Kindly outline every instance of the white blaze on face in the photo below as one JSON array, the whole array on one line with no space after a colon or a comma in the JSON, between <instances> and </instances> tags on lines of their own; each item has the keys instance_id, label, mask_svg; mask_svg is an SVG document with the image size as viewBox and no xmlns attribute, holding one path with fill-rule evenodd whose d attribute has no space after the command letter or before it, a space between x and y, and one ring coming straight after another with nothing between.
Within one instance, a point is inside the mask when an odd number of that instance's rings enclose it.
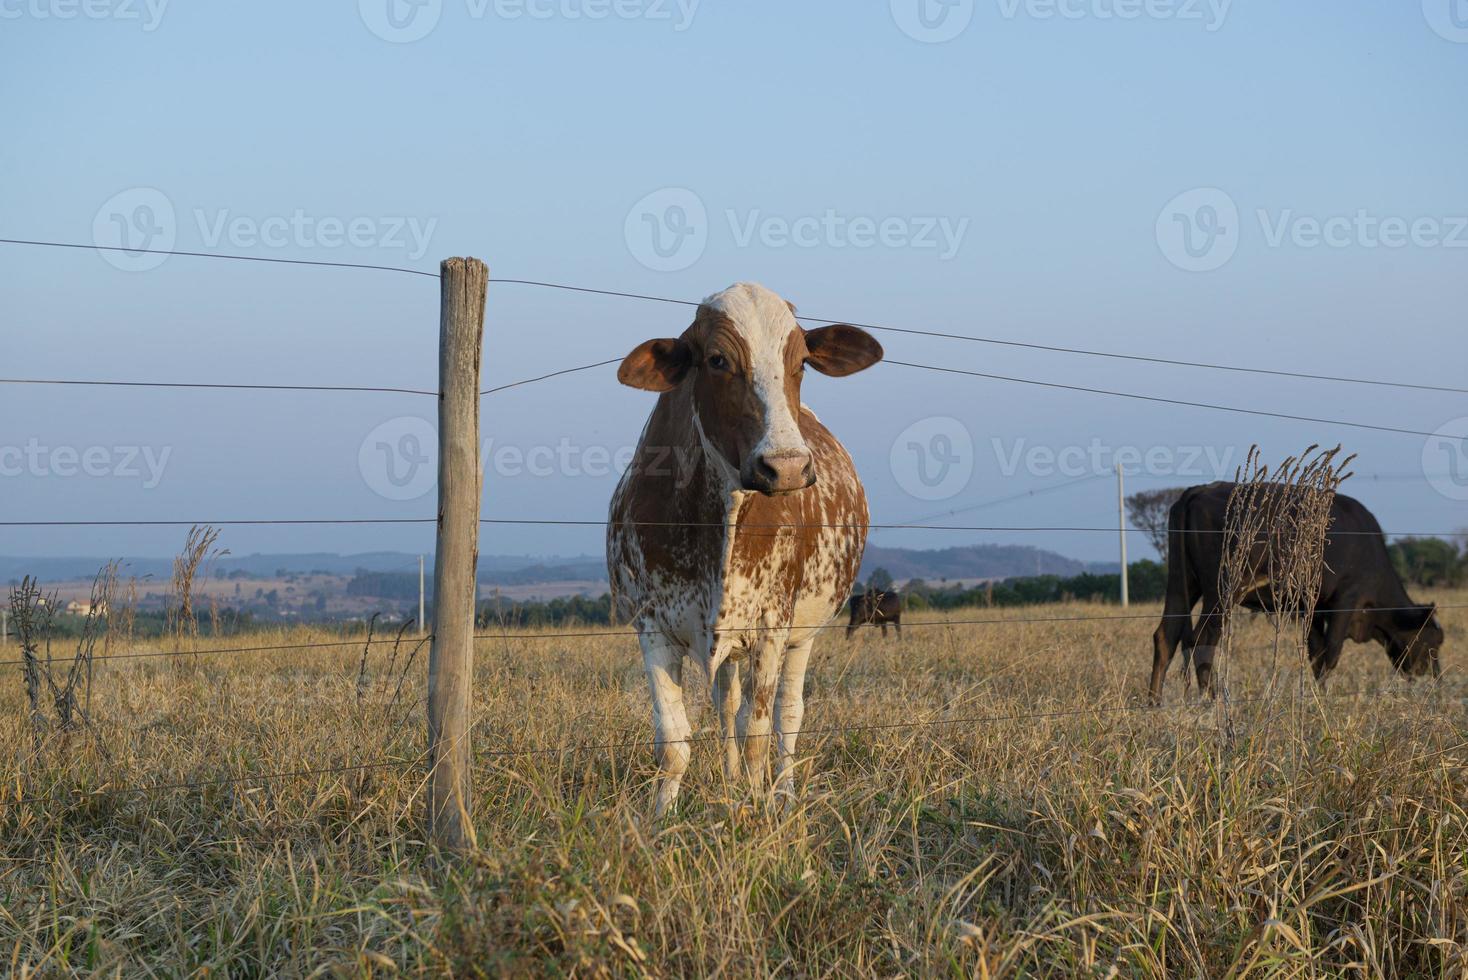
<instances>
[{"instance_id":1,"label":"white blaze on face","mask_svg":"<svg viewBox=\"0 0 1468 980\"><path fill-rule=\"evenodd\" d=\"M764 411L764 427L762 437L753 449L752 457L809 454L809 449L791 412L785 389L786 374L785 351L789 336L799 325L784 299L765 287L751 283L738 283L704 300L704 305L726 315L738 331L749 349L751 383Z\"/></svg>"}]
</instances>

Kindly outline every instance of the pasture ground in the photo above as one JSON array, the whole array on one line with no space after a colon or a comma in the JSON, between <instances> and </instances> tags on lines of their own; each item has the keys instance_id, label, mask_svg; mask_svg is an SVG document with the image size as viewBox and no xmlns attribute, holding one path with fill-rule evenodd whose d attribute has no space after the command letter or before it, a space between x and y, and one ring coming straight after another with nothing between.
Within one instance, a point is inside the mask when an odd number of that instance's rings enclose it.
<instances>
[{"instance_id":1,"label":"pasture ground","mask_svg":"<svg viewBox=\"0 0 1468 980\"><path fill-rule=\"evenodd\" d=\"M359 647L98 663L90 708L95 730L33 737L17 667L0 694L0 969L12 975L448 975L707 976L1463 976L1468 973L1468 609L1446 609L1445 675L1437 685L1394 679L1379 647L1350 645L1323 701L1302 697L1290 653L1282 656L1273 700L1260 700L1271 677L1272 631L1255 619L1228 668L1231 709L1185 701L1175 660L1163 709L1143 709L1154 616L1108 622L1013 622L1022 619L1119 614L1114 607L1071 605L949 613L951 619L1008 620L994 625L909 626L901 643L868 630L850 644L832 629L811 661L800 803L769 813L722 779L715 743L697 744L677 817L650 824L648 701L632 637L528 639L514 632L479 642L476 697L478 859L449 871L426 860L420 843L423 652L395 708L388 645L373 646L365 688L358 685ZM387 766L256 782L216 782L248 774L376 764ZM714 733L706 695L695 680L690 698L698 737ZM331 638L301 630L260 641L304 643ZM1462 591L1431 598L1468 606Z\"/></svg>"}]
</instances>

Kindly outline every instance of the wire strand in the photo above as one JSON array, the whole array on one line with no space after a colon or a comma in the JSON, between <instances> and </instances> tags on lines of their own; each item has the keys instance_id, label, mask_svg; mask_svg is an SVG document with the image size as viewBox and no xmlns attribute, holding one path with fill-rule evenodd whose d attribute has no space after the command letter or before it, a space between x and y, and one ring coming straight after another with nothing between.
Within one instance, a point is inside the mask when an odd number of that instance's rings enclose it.
<instances>
[{"instance_id":1,"label":"wire strand","mask_svg":"<svg viewBox=\"0 0 1468 980\"><path fill-rule=\"evenodd\" d=\"M226 654L232 655L348 647L355 648L377 644L419 644L432 638L430 634L426 636L416 636L399 638L391 636L369 638L365 636L353 640L331 641L316 641L300 643L217 648L207 649L94 654L86 659L93 661L131 660L169 657L186 658ZM0 660L0 666L22 665L27 662L24 658Z\"/></svg>"},{"instance_id":2,"label":"wire strand","mask_svg":"<svg viewBox=\"0 0 1468 980\"><path fill-rule=\"evenodd\" d=\"M1010 721L1042 720L1087 715L1142 714L1170 710L1170 706L1161 704L1137 704L1131 705L1098 706L1035 712L1022 712L994 715L968 715L949 718L904 722L877 723L802 729L796 733L799 737L846 734L860 732L926 729L956 725L977 725ZM655 739L645 738L615 742L569 744L553 747L526 749L488 750L477 754L494 757L510 757L640 748L655 744ZM1230 706L1278 701L1288 702L1322 700L1364 696L1376 693L1367 689L1341 692L1316 692L1292 696L1264 695L1228 700ZM738 735L708 734L704 735L690 735L682 739L669 739L666 744L685 744L723 742L737 739ZM1468 746L1468 741L1444 749L1444 754L1454 748Z\"/></svg>"},{"instance_id":3,"label":"wire strand","mask_svg":"<svg viewBox=\"0 0 1468 980\"><path fill-rule=\"evenodd\" d=\"M560 376L592 369L620 362L623 358L611 358L590 364L554 371L550 373L505 384L483 390L479 394L483 396Z\"/></svg>"},{"instance_id":4,"label":"wire strand","mask_svg":"<svg viewBox=\"0 0 1468 980\"><path fill-rule=\"evenodd\" d=\"M1165 404L1279 419L1348 427L1367 430L1426 437L1439 437L1441 433L1357 422L1303 416L1264 410L1199 402L1053 382L1044 381L883 358L883 363L918 369L1042 387L1088 393Z\"/></svg>"},{"instance_id":5,"label":"wire strand","mask_svg":"<svg viewBox=\"0 0 1468 980\"><path fill-rule=\"evenodd\" d=\"M247 526L292 525L381 525L437 523L437 518L305 518L301 519L235 519L200 521L180 520L76 520L0 521L0 527L69 527L122 526Z\"/></svg>"},{"instance_id":6,"label":"wire strand","mask_svg":"<svg viewBox=\"0 0 1468 980\"><path fill-rule=\"evenodd\" d=\"M738 530L809 529L838 529L963 531L1032 533L1045 532L1090 532L1148 534L1152 533L1144 528L1120 528L1114 526L974 525L939 525L924 523L864 523L786 522L742 523L737 524ZM480 518L480 524L543 526L689 527L694 528L727 529L732 525L722 522L641 521L617 521L586 519L544 519ZM1326 536L1435 537L1468 537L1468 530L1391 532L1368 530L1332 530L1327 531ZM1182 528L1166 530L1168 535L1182 534L1226 535L1229 529Z\"/></svg>"},{"instance_id":7,"label":"wire strand","mask_svg":"<svg viewBox=\"0 0 1468 980\"><path fill-rule=\"evenodd\" d=\"M84 386L177 389L244 390L324 392L357 392L390 393L438 396L438 391L422 389L380 386L319 385L189 382L154 382L75 379L0 378L0 384L51 386Z\"/></svg>"},{"instance_id":8,"label":"wire strand","mask_svg":"<svg viewBox=\"0 0 1468 980\"><path fill-rule=\"evenodd\" d=\"M1143 613L1099 616L997 617L978 619L915 621L902 624L903 628L927 628L961 626L1097 622L1111 622L1187 618L1191 620L1193 613ZM495 633L475 633L473 638L481 640L530 640L583 638L619 636L640 636L642 631L634 629L567 631L532 633L502 631ZM785 624L710 628L710 632L717 634L781 632L788 630L811 630L848 629L850 624L833 621L822 624ZM1315 609L1314 613L1375 612L1416 611L1424 606L1359 608ZM1438 610L1468 608L1468 604L1441 604L1433 607ZM1201 619L1214 614L1202 614ZM858 627L872 624L862 623Z\"/></svg>"},{"instance_id":9,"label":"wire strand","mask_svg":"<svg viewBox=\"0 0 1468 980\"><path fill-rule=\"evenodd\" d=\"M910 335L1061 353L1230 372L1247 373L1311 380L1452 393L1468 393L1468 388L1318 374L1184 360L1034 343L947 332L916 329L801 314L795 314L798 320L824 324L845 324L866 329ZM622 291L585 287L547 281L520 279L492 279L491 282L525 285L567 291L698 307L700 302Z\"/></svg>"},{"instance_id":10,"label":"wire strand","mask_svg":"<svg viewBox=\"0 0 1468 980\"><path fill-rule=\"evenodd\" d=\"M24 245L74 249L124 252L130 254L148 254L270 263L292 265L358 269L394 272L438 279L437 272L402 267L363 263L340 262L204 252L139 248L34 240L24 240L0 238L0 244Z\"/></svg>"}]
</instances>

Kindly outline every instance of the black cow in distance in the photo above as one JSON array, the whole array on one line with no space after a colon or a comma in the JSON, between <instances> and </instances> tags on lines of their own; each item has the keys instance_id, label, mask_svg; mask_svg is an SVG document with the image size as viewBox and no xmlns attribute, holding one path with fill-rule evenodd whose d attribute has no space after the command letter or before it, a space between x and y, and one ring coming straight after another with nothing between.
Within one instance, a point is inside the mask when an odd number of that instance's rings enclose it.
<instances>
[{"instance_id":1,"label":"black cow in distance","mask_svg":"<svg viewBox=\"0 0 1468 980\"><path fill-rule=\"evenodd\" d=\"M1345 640L1380 643L1394 668L1409 675L1440 674L1440 650L1445 637L1432 606L1414 603L1392 565L1381 526L1367 508L1351 497L1335 494L1324 554L1324 569L1307 646L1315 677L1321 684L1338 662ZM1149 695L1159 702L1166 671L1180 642L1192 655L1200 689L1212 693L1212 661L1220 636L1223 598L1219 594L1219 571L1224 558L1226 513L1235 483L1219 482L1186 489L1169 513L1166 597L1163 618L1154 635L1154 656ZM1275 598L1265 575L1246 592L1232 600L1246 609L1274 612ZM1201 612L1195 627L1191 613L1201 603ZM1262 556L1256 566L1268 567Z\"/></svg>"}]
</instances>

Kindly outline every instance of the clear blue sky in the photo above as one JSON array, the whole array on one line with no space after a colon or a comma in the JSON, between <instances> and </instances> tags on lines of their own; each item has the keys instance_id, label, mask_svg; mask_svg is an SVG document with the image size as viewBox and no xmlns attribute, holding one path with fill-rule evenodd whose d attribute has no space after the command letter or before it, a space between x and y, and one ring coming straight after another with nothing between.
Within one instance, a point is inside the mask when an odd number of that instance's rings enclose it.
<instances>
[{"instance_id":1,"label":"clear blue sky","mask_svg":"<svg viewBox=\"0 0 1468 980\"><path fill-rule=\"evenodd\" d=\"M598 0L523 3L456 0L395 10L409 31L438 16L422 39L386 41L385 1L165 5L98 0L101 18L64 18L66 0L2 0L0 15L0 237L88 242L120 232L112 215L156 231L153 189L168 202L175 248L434 268L448 254L482 256L492 273L697 299L738 279L760 280L818 316L1162 356L1454 385L1467 383L1468 233L1452 220L1468 214L1468 33L1433 5L1236 0L1225 10L1178 0L1171 16L1118 17L1114 0L1069 0L1054 18L1043 1L983 0L948 12L971 20L952 40L926 44L908 5L702 1L687 19L676 3L630 0L602 19ZM172 257L149 271L120 270L94 252L0 246L3 376L435 386L437 283L411 276ZM393 394L228 393L0 386L0 448L43 447L43 465L0 455L4 516L15 519L425 516L433 499L387 500L363 477L362 442L383 422L433 412L432 400ZM879 523L925 516L1073 479L1044 465L1044 453L1095 445L1171 452L1174 468L1197 446L1234 465L1256 440L1272 459L1313 442L1346 442L1365 473L1422 474L1424 440L882 367L848 379L808 381L805 398L854 453ZM1468 396L1223 374L881 334L892 358L1075 384L1428 430L1468 415ZM681 307L492 284L484 361L489 385L610 357L687 325ZM607 367L485 398L485 435L501 447L631 445L653 397L617 386ZM489 474L486 516L603 518L614 476ZM425 548L425 528L231 528L222 542L235 552ZM1115 485L1103 479L962 515L966 524L1111 524ZM168 554L182 529L0 530L6 554ZM1228 260L1210 271L1187 271L1164 206L1195 188L1218 188L1239 214L1223 217ZM1463 503L1419 480L1351 485L1392 530L1436 530L1468 525ZM663 272L638 240L638 201L667 187L689 190L706 214L660 212L669 232L697 223L703 250ZM1114 556L1114 535L911 532L881 533L884 545L939 546L972 541L1022 541L1097 560ZM930 499L912 493L903 430L933 452L952 448L952 423L972 438L971 474ZM585 528L490 528L484 553L596 553L601 532ZM1421 223L1428 240L1377 248L1355 216ZM169 453L158 486L128 475L119 447ZM1310 246L1310 219L1352 218L1340 245ZM92 454L94 475L53 473L57 446ZM804 218L832 221L795 245L779 229ZM1213 474L1161 473L1132 486L1202 482ZM852 224L890 222L887 242L864 242ZM320 220L360 226L356 243L335 241ZM959 236L954 249L923 230L940 219ZM420 248L402 226L432 231Z\"/></svg>"}]
</instances>

